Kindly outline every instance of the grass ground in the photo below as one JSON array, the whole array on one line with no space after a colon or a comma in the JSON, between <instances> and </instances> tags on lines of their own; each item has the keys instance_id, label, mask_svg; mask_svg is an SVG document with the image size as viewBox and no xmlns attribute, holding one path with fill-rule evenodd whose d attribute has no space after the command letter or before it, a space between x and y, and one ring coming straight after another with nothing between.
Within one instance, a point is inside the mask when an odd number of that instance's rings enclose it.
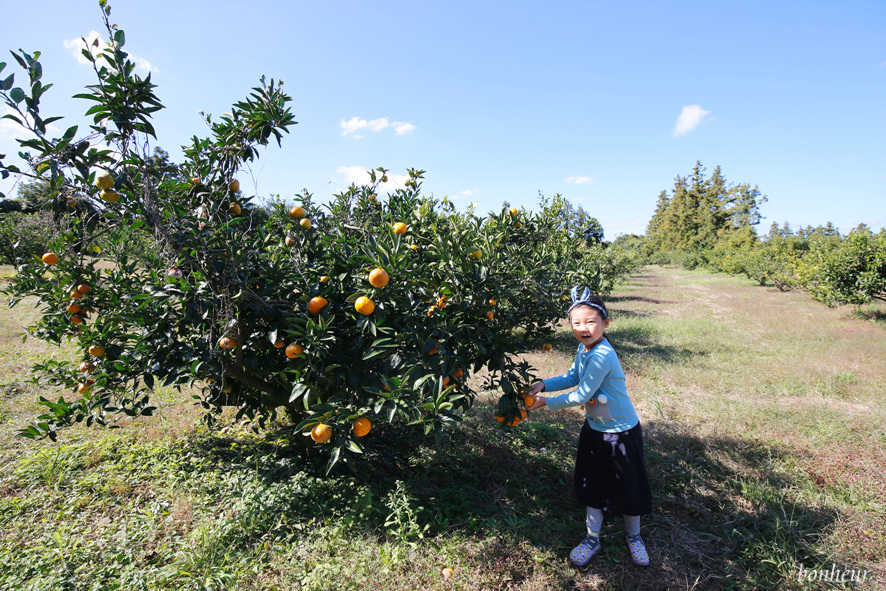
<instances>
[{"instance_id":1,"label":"grass ground","mask_svg":"<svg viewBox=\"0 0 886 591\"><path fill-rule=\"evenodd\" d=\"M623 527L617 521L604 525L602 554L584 574L566 565L567 552L583 537L583 511L571 495L571 465L582 417L575 411L538 411L511 432L501 431L493 417L494 392L484 393L451 436L440 444L375 426L369 453L329 479L316 477L318 465L293 453L288 441L298 436L282 425L258 434L227 420L215 431L203 430L187 393L159 392L161 415L110 431L73 428L54 443L19 440L13 434L37 412L36 396L52 394L29 382L28 366L41 356L73 354L19 337L34 312L25 305L0 312L0 589L404 589L595 589L882 589L886 582L886 412L882 403L886 382L886 335L880 310L829 309L798 293L783 293L724 276L650 266L609 299L613 320L609 333L628 376L628 387L645 427L647 463L655 499L654 513L643 519L643 532L653 563L645 570L632 565L623 543ZM571 365L576 345L565 327L554 340L554 352L526 354L540 377L562 374ZM799 581L819 571L867 572L863 582Z\"/></svg>"}]
</instances>

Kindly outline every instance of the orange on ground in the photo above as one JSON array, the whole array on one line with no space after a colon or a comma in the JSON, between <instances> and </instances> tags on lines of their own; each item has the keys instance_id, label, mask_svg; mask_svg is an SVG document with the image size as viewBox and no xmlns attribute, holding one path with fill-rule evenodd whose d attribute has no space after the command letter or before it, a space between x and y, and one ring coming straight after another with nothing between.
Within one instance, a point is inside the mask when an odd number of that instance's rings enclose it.
<instances>
[{"instance_id":1,"label":"orange on ground","mask_svg":"<svg viewBox=\"0 0 886 591\"><path fill-rule=\"evenodd\" d=\"M84 283L79 285L78 285L76 289L81 293L83 294L87 294L90 290L90 286L88 284Z\"/></svg>"},{"instance_id":2,"label":"orange on ground","mask_svg":"<svg viewBox=\"0 0 886 591\"><path fill-rule=\"evenodd\" d=\"M332 434L332 430L330 426L322 423L317 425L312 429L311 434L311 438L317 443L323 443L327 441L331 438Z\"/></svg>"},{"instance_id":3,"label":"orange on ground","mask_svg":"<svg viewBox=\"0 0 886 591\"><path fill-rule=\"evenodd\" d=\"M294 358L300 356L303 352L303 347L297 344L293 343L286 347L285 353L288 358Z\"/></svg>"},{"instance_id":4,"label":"orange on ground","mask_svg":"<svg viewBox=\"0 0 886 591\"><path fill-rule=\"evenodd\" d=\"M51 266L57 264L59 260L58 256L55 253L49 252L42 255L41 260L46 264Z\"/></svg>"},{"instance_id":5,"label":"orange on ground","mask_svg":"<svg viewBox=\"0 0 886 591\"><path fill-rule=\"evenodd\" d=\"M408 228L406 224L402 222L397 222L392 225L392 228L395 234L402 235L406 233Z\"/></svg>"},{"instance_id":6,"label":"orange on ground","mask_svg":"<svg viewBox=\"0 0 886 591\"><path fill-rule=\"evenodd\" d=\"M370 272L368 278L370 283L373 287L380 288L384 287L388 284L389 280L389 275L384 269L377 267Z\"/></svg>"},{"instance_id":7,"label":"orange on ground","mask_svg":"<svg viewBox=\"0 0 886 591\"><path fill-rule=\"evenodd\" d=\"M301 206L297 206L290 209L289 213L290 217L296 220L302 219L305 215L305 211Z\"/></svg>"},{"instance_id":8,"label":"orange on ground","mask_svg":"<svg viewBox=\"0 0 886 591\"><path fill-rule=\"evenodd\" d=\"M362 417L357 419L354 423L353 430L354 434L358 437L362 437L369 433L371 426L371 422L366 417Z\"/></svg>"},{"instance_id":9,"label":"orange on ground","mask_svg":"<svg viewBox=\"0 0 886 591\"><path fill-rule=\"evenodd\" d=\"M316 315L329 303L324 297L318 296L311 299L308 304L308 310L310 314Z\"/></svg>"},{"instance_id":10,"label":"orange on ground","mask_svg":"<svg viewBox=\"0 0 886 591\"><path fill-rule=\"evenodd\" d=\"M88 349L89 354L98 357L103 357L105 354L105 350L103 346L97 345L91 345Z\"/></svg>"},{"instance_id":11,"label":"orange on ground","mask_svg":"<svg viewBox=\"0 0 886 591\"><path fill-rule=\"evenodd\" d=\"M354 305L357 312L363 315L368 315L372 313L375 309L375 305L373 301L365 296L361 296L356 300Z\"/></svg>"},{"instance_id":12,"label":"orange on ground","mask_svg":"<svg viewBox=\"0 0 886 591\"><path fill-rule=\"evenodd\" d=\"M223 349L234 349L236 346L236 342L234 338L227 336L223 336L219 341L219 346Z\"/></svg>"}]
</instances>

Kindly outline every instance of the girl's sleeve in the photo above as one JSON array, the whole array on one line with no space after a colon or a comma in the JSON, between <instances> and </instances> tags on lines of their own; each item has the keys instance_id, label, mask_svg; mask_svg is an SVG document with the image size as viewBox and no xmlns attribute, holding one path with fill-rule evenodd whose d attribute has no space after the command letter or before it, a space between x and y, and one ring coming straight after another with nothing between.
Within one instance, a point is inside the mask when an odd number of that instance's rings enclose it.
<instances>
[{"instance_id":1,"label":"girl's sleeve","mask_svg":"<svg viewBox=\"0 0 886 591\"><path fill-rule=\"evenodd\" d=\"M553 391L557 391L575 387L579 382L578 359L576 355L576 359L571 369L565 374L561 376L549 378L542 380L545 385L544 392Z\"/></svg>"},{"instance_id":2,"label":"girl's sleeve","mask_svg":"<svg viewBox=\"0 0 886 591\"><path fill-rule=\"evenodd\" d=\"M599 389L605 378L609 375L611 368L608 357L595 355L589 362L589 367L585 369L584 378L580 382L576 390L558 396L546 398L546 405L551 411L581 405L589 401Z\"/></svg>"}]
</instances>

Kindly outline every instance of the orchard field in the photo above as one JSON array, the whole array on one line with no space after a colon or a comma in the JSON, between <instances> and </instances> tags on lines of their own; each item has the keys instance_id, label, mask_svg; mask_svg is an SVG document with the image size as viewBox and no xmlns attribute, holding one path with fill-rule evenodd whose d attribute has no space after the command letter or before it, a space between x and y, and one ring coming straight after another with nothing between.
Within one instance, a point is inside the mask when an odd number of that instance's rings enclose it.
<instances>
[{"instance_id":1,"label":"orchard field","mask_svg":"<svg viewBox=\"0 0 886 591\"><path fill-rule=\"evenodd\" d=\"M577 412L536 411L510 432L493 418L501 391L482 391L462 421L440 442L380 426L368 436L376 440L351 468L323 477L323 466L292 449L290 438L302 437L282 422L255 433L227 412L207 431L189 393L161 389L156 417L134 419L115 431L76 426L61 433L58 441L17 439L14 433L36 413L36 395L49 393L28 382L30 363L45 356L77 358L79 351L21 339L22 326L38 314L26 304L3 310L0 322L0 589L657 589L880 589L886 581L886 490L881 470L886 461L886 416L881 399L886 383L886 333L877 313L827 308L801 293L783 293L740 278L655 266L646 268L609 297L613 319L609 334L621 357L647 437L647 460L654 493L654 512L642 524L653 563L644 571L630 564L619 523L604 526L603 551L586 575L568 567L565 556L583 535L583 513L570 492L571 464L581 420ZM575 354L571 332L561 326L552 341L555 350L524 355L541 376L563 373ZM800 568L868 572L863 583L798 582Z\"/></svg>"}]
</instances>

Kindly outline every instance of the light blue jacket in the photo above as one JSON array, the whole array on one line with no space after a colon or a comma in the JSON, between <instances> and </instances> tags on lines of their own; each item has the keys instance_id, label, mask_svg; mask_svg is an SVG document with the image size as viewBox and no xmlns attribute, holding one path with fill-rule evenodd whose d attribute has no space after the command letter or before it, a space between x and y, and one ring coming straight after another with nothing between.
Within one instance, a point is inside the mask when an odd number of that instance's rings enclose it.
<instances>
[{"instance_id":1,"label":"light blue jacket","mask_svg":"<svg viewBox=\"0 0 886 591\"><path fill-rule=\"evenodd\" d=\"M591 428L598 431L611 433L626 431L639 424L639 419L627 393L624 374L617 356L609 341L605 338L587 353L583 344L579 344L577 356L572 368L564 375L543 380L546 392L563 390L569 388L578 388L570 392L547 398L545 403L552 411L584 404L586 417ZM597 397L602 394L606 396L607 404L598 403Z\"/></svg>"}]
</instances>

